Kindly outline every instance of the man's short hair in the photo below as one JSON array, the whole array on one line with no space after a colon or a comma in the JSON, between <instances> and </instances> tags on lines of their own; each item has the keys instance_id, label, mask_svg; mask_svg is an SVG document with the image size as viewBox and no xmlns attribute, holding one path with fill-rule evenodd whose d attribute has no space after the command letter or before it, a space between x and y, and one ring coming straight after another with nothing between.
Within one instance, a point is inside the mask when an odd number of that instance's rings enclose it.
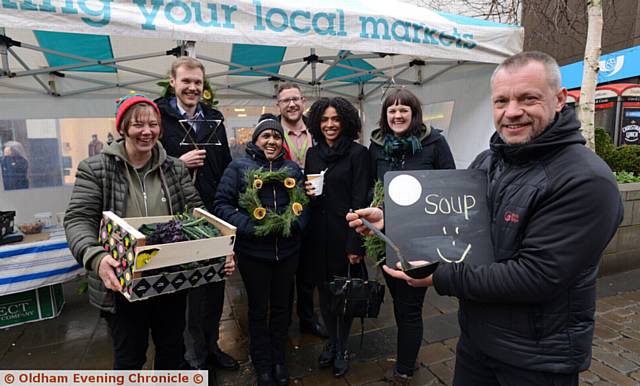
<instances>
[{"instance_id":1,"label":"man's short hair","mask_svg":"<svg viewBox=\"0 0 640 386\"><path fill-rule=\"evenodd\" d=\"M493 83L495 76L500 70L504 69L508 71L521 68L532 62L537 62L542 64L545 69L547 81L550 87L555 91L559 90L562 86L560 69L555 59L549 55L545 53L537 51L525 51L512 56L504 60L494 71L491 78L491 83Z\"/></svg>"},{"instance_id":2,"label":"man's short hair","mask_svg":"<svg viewBox=\"0 0 640 386\"><path fill-rule=\"evenodd\" d=\"M182 56L177 59L172 63L170 71L171 77L175 79L177 73L177 69L181 67L185 67L190 70L195 69L200 69L204 77L205 69L202 63L198 60L194 58L187 56Z\"/></svg>"},{"instance_id":3,"label":"man's short hair","mask_svg":"<svg viewBox=\"0 0 640 386\"><path fill-rule=\"evenodd\" d=\"M289 89L293 89L293 88L297 89L300 93L302 96L302 93L299 85L295 83L291 82L285 82L280 84L277 90L277 94L275 95L279 96L282 91Z\"/></svg>"}]
</instances>

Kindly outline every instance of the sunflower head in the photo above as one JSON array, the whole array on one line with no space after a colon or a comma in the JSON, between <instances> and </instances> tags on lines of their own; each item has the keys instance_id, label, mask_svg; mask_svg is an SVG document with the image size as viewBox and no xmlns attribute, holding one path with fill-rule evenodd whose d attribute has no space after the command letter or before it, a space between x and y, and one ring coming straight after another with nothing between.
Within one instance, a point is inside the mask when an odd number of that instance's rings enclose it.
<instances>
[{"instance_id":1,"label":"sunflower head","mask_svg":"<svg viewBox=\"0 0 640 386\"><path fill-rule=\"evenodd\" d=\"M203 95L202 93L203 99L208 100L210 100L212 97L212 95L210 91L208 90L204 90Z\"/></svg>"},{"instance_id":2,"label":"sunflower head","mask_svg":"<svg viewBox=\"0 0 640 386\"><path fill-rule=\"evenodd\" d=\"M261 220L265 217L267 212L265 208L261 207L257 207L259 208L254 209L253 213L253 217L257 220Z\"/></svg>"},{"instance_id":3,"label":"sunflower head","mask_svg":"<svg viewBox=\"0 0 640 386\"><path fill-rule=\"evenodd\" d=\"M286 188L291 189L295 187L296 186L296 182L294 178L288 177L284 179L284 185Z\"/></svg>"},{"instance_id":4,"label":"sunflower head","mask_svg":"<svg viewBox=\"0 0 640 386\"><path fill-rule=\"evenodd\" d=\"M292 211L296 216L300 216L303 211L303 207L301 203L297 202L294 202L292 205Z\"/></svg>"},{"instance_id":5,"label":"sunflower head","mask_svg":"<svg viewBox=\"0 0 640 386\"><path fill-rule=\"evenodd\" d=\"M256 189L261 189L263 185L263 183L262 179L258 178L255 178L253 182L253 188Z\"/></svg>"}]
</instances>

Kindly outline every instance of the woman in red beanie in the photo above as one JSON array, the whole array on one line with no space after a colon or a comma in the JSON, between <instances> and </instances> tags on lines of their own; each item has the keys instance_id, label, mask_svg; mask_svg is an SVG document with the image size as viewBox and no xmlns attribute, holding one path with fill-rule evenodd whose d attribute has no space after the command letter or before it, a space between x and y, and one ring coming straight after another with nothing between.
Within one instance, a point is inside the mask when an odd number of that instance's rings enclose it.
<instances>
[{"instance_id":1,"label":"woman in red beanie","mask_svg":"<svg viewBox=\"0 0 640 386\"><path fill-rule=\"evenodd\" d=\"M183 365L184 345L182 336L185 324L185 292L180 291L135 302L128 302L120 292L121 286L116 277L115 270L118 264L98 243L97 236L103 211L111 211L121 217L140 217L170 215L183 211L185 207L198 207L202 204L185 165L177 159L168 156L158 141L161 131L160 113L154 102L140 94L131 94L118 100L116 110L116 129L122 138L107 146L102 153L84 160L79 164L74 189L66 212L64 225L69 246L75 258L88 272L90 302L100 310L110 329L114 354L114 370L142 369L146 359L149 329L154 340L155 350L154 369L180 369ZM226 269L229 275L233 270L233 263L230 258Z\"/></svg>"}]
</instances>

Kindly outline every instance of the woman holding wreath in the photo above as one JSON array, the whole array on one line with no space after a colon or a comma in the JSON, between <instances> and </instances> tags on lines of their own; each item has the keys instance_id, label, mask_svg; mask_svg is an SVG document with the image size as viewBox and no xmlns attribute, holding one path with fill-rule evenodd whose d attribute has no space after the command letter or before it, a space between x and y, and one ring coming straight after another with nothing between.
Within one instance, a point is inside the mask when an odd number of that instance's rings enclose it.
<instances>
[{"instance_id":1,"label":"woman holding wreath","mask_svg":"<svg viewBox=\"0 0 640 386\"><path fill-rule=\"evenodd\" d=\"M283 141L283 128L273 114L264 114L257 125L244 157L231 162L223 174L217 190L214 206L214 214L237 227L237 239L235 245L238 267L246 289L249 303L248 313L251 357L259 386L288 384L288 372L285 366L285 350L289 320L289 294L297 267L301 242L301 230L306 223L307 214L304 208L307 199L302 188L303 175L297 164L284 158Z\"/></svg>"},{"instance_id":2,"label":"woman holding wreath","mask_svg":"<svg viewBox=\"0 0 640 386\"><path fill-rule=\"evenodd\" d=\"M367 203L367 193L369 185L369 158L367 148L353 141L358 138L362 126L356 108L344 98L320 98L310 109L310 131L317 144L306 153L305 172L309 174L317 174L324 171L324 187L321 195L316 196L309 182L306 183L307 194L312 197L310 205L311 219L308 242L314 247L312 258L318 283L320 308L329 336L329 340L319 358L319 366L324 367L333 366L334 377L342 377L349 370L349 355L347 349L347 342L353 318L338 315L331 307L332 297L327 284L335 276L347 276L349 264L359 264L364 254L362 238L343 220L350 208L358 208Z\"/></svg>"}]
</instances>

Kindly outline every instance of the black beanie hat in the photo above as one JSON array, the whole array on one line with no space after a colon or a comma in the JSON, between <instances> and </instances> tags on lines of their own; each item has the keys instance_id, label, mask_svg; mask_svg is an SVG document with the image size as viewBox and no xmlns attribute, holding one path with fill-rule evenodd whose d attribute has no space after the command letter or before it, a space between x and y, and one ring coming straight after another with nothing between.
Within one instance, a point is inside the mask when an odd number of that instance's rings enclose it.
<instances>
[{"instance_id":1,"label":"black beanie hat","mask_svg":"<svg viewBox=\"0 0 640 386\"><path fill-rule=\"evenodd\" d=\"M284 137L284 131L281 125L279 119L275 115L268 113L261 115L253 133L252 138L252 143L255 143L260 133L266 130L273 130L278 132L283 139Z\"/></svg>"}]
</instances>

